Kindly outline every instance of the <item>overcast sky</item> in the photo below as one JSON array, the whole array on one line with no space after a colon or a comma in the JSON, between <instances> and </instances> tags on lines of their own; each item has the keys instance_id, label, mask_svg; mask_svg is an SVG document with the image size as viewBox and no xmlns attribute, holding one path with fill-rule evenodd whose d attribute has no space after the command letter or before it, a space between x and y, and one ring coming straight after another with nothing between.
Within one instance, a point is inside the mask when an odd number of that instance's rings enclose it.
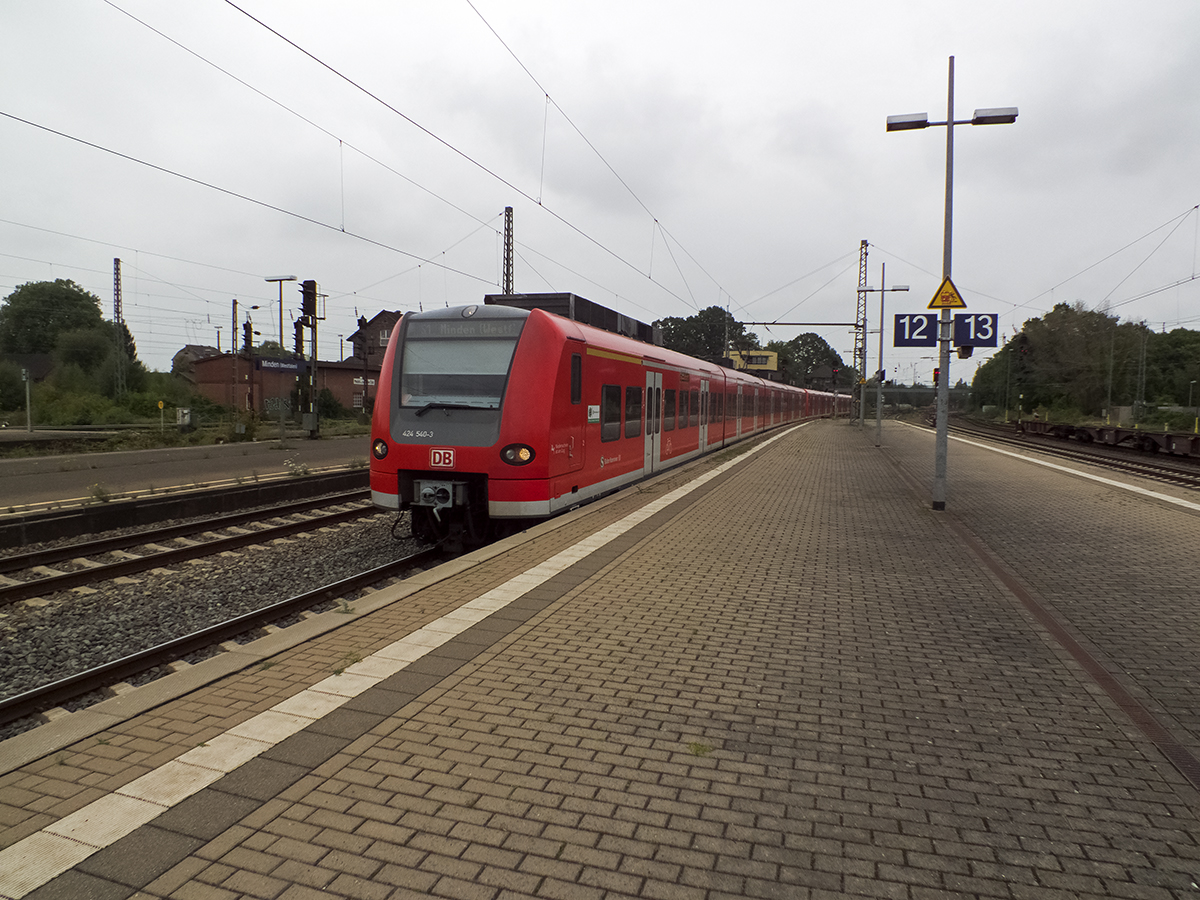
<instances>
[{"instance_id":1,"label":"overcast sky","mask_svg":"<svg viewBox=\"0 0 1200 900\"><path fill-rule=\"evenodd\" d=\"M1059 302L1078 302L1159 328L1199 328L1200 4L1192 0L788 2L460 0L341 2L306 0L6 0L0 14L0 297L25 282L68 277L100 296L112 316L114 256L123 260L123 311L144 362L161 371L188 342L229 346L233 297L266 338L279 338L278 274L316 279L326 297L319 356L334 359L360 314L474 303L499 290L504 206L515 209L516 290L573 292L646 321L725 304L740 321L844 322L854 320L860 241L870 242L869 283L910 284L910 294L888 294L885 365L900 378L930 380L932 351L892 350L891 315L924 311L941 278L946 129L886 133L887 115L920 112L945 121L948 57L955 56L955 117L968 120L975 108L1017 106L1016 124L955 128L954 280L972 312L997 312L1006 335ZM764 342L816 330L850 362L854 338L847 327L752 327ZM284 285L284 337L290 347L299 286ZM968 380L986 353L952 371ZM868 372L876 368L878 333L869 338ZM878 329L878 294L869 303L870 328Z\"/></svg>"}]
</instances>

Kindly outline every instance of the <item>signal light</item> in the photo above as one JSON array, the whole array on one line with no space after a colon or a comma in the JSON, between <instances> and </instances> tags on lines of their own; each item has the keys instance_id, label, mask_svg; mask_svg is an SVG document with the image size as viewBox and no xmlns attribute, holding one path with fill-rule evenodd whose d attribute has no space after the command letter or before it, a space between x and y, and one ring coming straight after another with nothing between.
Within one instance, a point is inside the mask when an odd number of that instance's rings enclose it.
<instances>
[{"instance_id":1,"label":"signal light","mask_svg":"<svg viewBox=\"0 0 1200 900\"><path fill-rule=\"evenodd\" d=\"M301 321L294 322L294 348L296 354L303 355L304 347L304 336L303 331L304 327Z\"/></svg>"},{"instance_id":2,"label":"signal light","mask_svg":"<svg viewBox=\"0 0 1200 900\"><path fill-rule=\"evenodd\" d=\"M940 377L940 368L935 368L933 371L933 383L935 387L938 386Z\"/></svg>"},{"instance_id":3,"label":"signal light","mask_svg":"<svg viewBox=\"0 0 1200 900\"><path fill-rule=\"evenodd\" d=\"M251 350L253 341L252 338L252 326L251 322L247 321L243 323L243 349L248 352Z\"/></svg>"},{"instance_id":4,"label":"signal light","mask_svg":"<svg viewBox=\"0 0 1200 900\"><path fill-rule=\"evenodd\" d=\"M306 280L302 282L302 315L308 317L316 318L317 294L317 283L313 280Z\"/></svg>"}]
</instances>

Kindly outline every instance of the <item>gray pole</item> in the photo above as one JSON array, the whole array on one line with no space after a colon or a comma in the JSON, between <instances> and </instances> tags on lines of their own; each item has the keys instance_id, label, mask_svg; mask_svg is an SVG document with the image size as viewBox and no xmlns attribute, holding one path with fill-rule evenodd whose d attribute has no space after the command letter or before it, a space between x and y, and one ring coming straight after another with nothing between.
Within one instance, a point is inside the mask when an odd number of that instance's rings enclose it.
<instances>
[{"instance_id":1,"label":"gray pole","mask_svg":"<svg viewBox=\"0 0 1200 900\"><path fill-rule=\"evenodd\" d=\"M279 296L279 314L278 318L279 330L279 342L281 355L284 351L283 318L283 296L282 291L284 278L278 280ZM285 427L283 401L283 396L278 396L277 400L279 407L279 440L282 448L285 443ZM282 389L283 379L282 370L277 370L277 391ZM279 358L280 365L283 361L282 354Z\"/></svg>"},{"instance_id":2,"label":"gray pole","mask_svg":"<svg viewBox=\"0 0 1200 900\"><path fill-rule=\"evenodd\" d=\"M950 279L952 268L953 159L953 129L955 124L1010 124L1016 121L1018 111L1016 107L976 109L971 119L960 122L954 121L954 57L950 56L948 68L947 120L943 122L929 122L926 113L888 116L887 131L923 129L931 125L945 125L947 129L946 172L943 259L943 281ZM944 306L940 308L939 325L939 381L936 393L935 473L932 497L932 509L944 511L946 502L946 480L948 433L950 344L952 340L952 315L949 307Z\"/></svg>"},{"instance_id":3,"label":"gray pole","mask_svg":"<svg viewBox=\"0 0 1200 900\"><path fill-rule=\"evenodd\" d=\"M946 481L948 446L949 370L952 319L949 308L943 308L940 313L939 324L939 367L940 373L936 402L935 472L932 496L932 510L943 511L946 505ZM943 279L951 277L952 263L953 155L954 101L954 56L949 56L946 169L943 260Z\"/></svg>"},{"instance_id":4,"label":"gray pole","mask_svg":"<svg viewBox=\"0 0 1200 900\"><path fill-rule=\"evenodd\" d=\"M881 268L880 301L880 328L878 366L876 376L877 385L876 398L876 436L875 445L878 449L881 445L882 413L882 394L884 338L884 314L886 290L886 263L882 263Z\"/></svg>"},{"instance_id":5,"label":"gray pole","mask_svg":"<svg viewBox=\"0 0 1200 900\"><path fill-rule=\"evenodd\" d=\"M28 368L23 368L22 373L23 379L25 383L27 422L27 432L33 432L32 416L31 389L32 376Z\"/></svg>"}]
</instances>

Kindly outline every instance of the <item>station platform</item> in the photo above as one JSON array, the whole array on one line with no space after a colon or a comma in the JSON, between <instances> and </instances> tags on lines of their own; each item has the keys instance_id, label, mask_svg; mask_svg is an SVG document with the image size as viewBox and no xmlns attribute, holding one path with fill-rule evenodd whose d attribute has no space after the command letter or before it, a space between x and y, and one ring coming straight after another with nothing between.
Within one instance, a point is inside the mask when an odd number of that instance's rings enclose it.
<instances>
[{"instance_id":1,"label":"station platform","mask_svg":"<svg viewBox=\"0 0 1200 900\"><path fill-rule=\"evenodd\" d=\"M1200 892L1200 617L1200 506L1194 493L952 440L946 512L930 510L933 433L888 421L880 449L871 430L825 419L695 462L435 569L0 744L0 898L230 898L681 898L1185 898Z\"/></svg>"},{"instance_id":2,"label":"station platform","mask_svg":"<svg viewBox=\"0 0 1200 900\"><path fill-rule=\"evenodd\" d=\"M225 444L104 452L75 452L0 458L0 516L52 509L69 509L98 502L98 497L135 498L271 479L290 478L300 469L314 472L358 466L366 473L370 441L366 434L352 437L334 437L318 440L290 437L284 442L269 439ZM0 429L0 450L15 429ZM62 432L34 432L54 443ZM17 437L22 440L26 433L22 430Z\"/></svg>"}]
</instances>

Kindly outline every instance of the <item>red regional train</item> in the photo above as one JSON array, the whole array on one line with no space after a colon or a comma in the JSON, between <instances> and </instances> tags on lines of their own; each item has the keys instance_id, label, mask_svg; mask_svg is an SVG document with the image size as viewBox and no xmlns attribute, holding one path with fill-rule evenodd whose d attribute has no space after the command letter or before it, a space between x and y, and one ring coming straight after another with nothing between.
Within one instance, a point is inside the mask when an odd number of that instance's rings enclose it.
<instances>
[{"instance_id":1,"label":"red regional train","mask_svg":"<svg viewBox=\"0 0 1200 900\"><path fill-rule=\"evenodd\" d=\"M385 510L410 510L413 535L421 540L473 545L565 510L783 423L849 412L849 396L794 388L677 353L626 335L651 333L650 327L571 294L487 296L484 304L406 314L394 330L384 358L373 414L370 479L373 504ZM597 321L612 328L608 331L578 319Z\"/></svg>"}]
</instances>

